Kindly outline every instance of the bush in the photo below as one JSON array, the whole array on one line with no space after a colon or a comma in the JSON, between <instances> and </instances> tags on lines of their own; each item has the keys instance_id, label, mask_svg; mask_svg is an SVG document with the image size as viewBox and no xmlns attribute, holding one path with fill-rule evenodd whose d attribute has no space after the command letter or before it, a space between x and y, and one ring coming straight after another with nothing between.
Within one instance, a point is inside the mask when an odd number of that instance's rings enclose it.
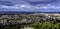
<instances>
[{"instance_id":1,"label":"bush","mask_svg":"<svg viewBox=\"0 0 60 29\"><path fill-rule=\"evenodd\" d=\"M31 25L33 26L32 27L36 29L41 29L42 25L42 23L35 23Z\"/></svg>"},{"instance_id":2,"label":"bush","mask_svg":"<svg viewBox=\"0 0 60 29\"><path fill-rule=\"evenodd\" d=\"M32 24L32 27L36 29L59 29L60 25L59 27L59 23L56 23L54 24L50 22L46 22L42 23L36 23Z\"/></svg>"}]
</instances>

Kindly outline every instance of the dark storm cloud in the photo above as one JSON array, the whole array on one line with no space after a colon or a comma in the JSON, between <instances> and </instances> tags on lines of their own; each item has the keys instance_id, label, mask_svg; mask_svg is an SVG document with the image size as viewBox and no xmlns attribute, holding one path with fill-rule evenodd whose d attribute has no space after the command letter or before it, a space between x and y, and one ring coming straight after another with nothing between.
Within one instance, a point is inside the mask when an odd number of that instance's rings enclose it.
<instances>
[{"instance_id":1,"label":"dark storm cloud","mask_svg":"<svg viewBox=\"0 0 60 29\"><path fill-rule=\"evenodd\" d=\"M15 5L13 2L9 1L0 1L0 5L12 6Z\"/></svg>"},{"instance_id":2,"label":"dark storm cloud","mask_svg":"<svg viewBox=\"0 0 60 29\"><path fill-rule=\"evenodd\" d=\"M0 0L0 9L3 9L2 11L5 11L4 9L6 9L6 11L37 11L37 12L40 11L40 12L47 11L48 12L56 10L59 11L60 8L60 5L59 2L58 2L59 0ZM3 9L3 8L5 8ZM56 12L56 11L55 11Z\"/></svg>"},{"instance_id":3,"label":"dark storm cloud","mask_svg":"<svg viewBox=\"0 0 60 29\"><path fill-rule=\"evenodd\" d=\"M0 4L9 6L10 5L20 4L24 4L29 3L30 5L34 4L33 5L41 4L44 3L42 4L46 3L49 4L47 3L52 3L57 1L59 0L0 0Z\"/></svg>"}]
</instances>

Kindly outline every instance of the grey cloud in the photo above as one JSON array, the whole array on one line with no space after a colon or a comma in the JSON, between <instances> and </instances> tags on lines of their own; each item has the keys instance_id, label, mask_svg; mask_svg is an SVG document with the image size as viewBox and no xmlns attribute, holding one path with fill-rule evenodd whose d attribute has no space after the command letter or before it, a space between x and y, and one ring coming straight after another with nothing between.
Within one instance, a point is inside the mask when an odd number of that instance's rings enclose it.
<instances>
[{"instance_id":1,"label":"grey cloud","mask_svg":"<svg viewBox=\"0 0 60 29\"><path fill-rule=\"evenodd\" d=\"M59 11L60 8L60 5L58 4L57 3L55 4L54 2L53 5L51 3L47 3L47 4L37 4L37 5L32 5L32 4L30 4L30 2L34 3L33 2L37 2L37 0L35 1L34 0L26 0L26 1L25 0L7 0L9 3L6 2L6 0L4 1L4 0L2 0L3 1L3 4L0 2L1 5L0 5L0 9L3 9L2 11L6 10L6 11L35 11L35 12L38 11L39 12L40 11L40 12L43 12L43 11L49 11L50 12L50 11L54 11L55 10ZM47 1L48 1L48 0L45 1L45 0L38 0L40 2L41 1L44 2L44 1L46 2ZM52 1L52 0L49 0L49 1ZM8 5L5 5L7 3ZM50 5L47 5L47 4L50 4ZM8 5L11 5L11 6L8 6ZM51 7L54 6L54 8ZM30 2L27 1L30 1ZM41 7L43 7L41 8ZM57 4L57 5L56 5ZM3 9L4 8L4 9ZM58 10L57 9L58 9ZM56 12L56 11L55 12Z\"/></svg>"}]
</instances>

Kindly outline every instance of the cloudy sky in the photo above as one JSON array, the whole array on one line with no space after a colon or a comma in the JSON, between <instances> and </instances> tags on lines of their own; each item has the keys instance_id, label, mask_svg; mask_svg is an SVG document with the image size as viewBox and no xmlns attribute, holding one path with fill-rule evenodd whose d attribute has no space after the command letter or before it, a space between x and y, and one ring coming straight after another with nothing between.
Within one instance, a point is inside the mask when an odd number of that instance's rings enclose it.
<instances>
[{"instance_id":1,"label":"cloudy sky","mask_svg":"<svg viewBox=\"0 0 60 29\"><path fill-rule=\"evenodd\" d=\"M60 0L0 0L0 11L20 11L33 12L60 12Z\"/></svg>"}]
</instances>

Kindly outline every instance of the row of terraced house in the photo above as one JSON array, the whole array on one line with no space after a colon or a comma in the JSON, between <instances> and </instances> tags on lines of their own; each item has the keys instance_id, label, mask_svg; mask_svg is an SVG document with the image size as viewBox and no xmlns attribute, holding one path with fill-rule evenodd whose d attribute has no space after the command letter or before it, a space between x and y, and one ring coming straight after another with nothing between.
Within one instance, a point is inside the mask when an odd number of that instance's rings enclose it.
<instances>
[{"instance_id":1,"label":"row of terraced house","mask_svg":"<svg viewBox=\"0 0 60 29\"><path fill-rule=\"evenodd\" d=\"M60 16L59 15L49 14L19 14L17 15L0 15L0 24L3 25L11 25L20 24L27 23L25 24L29 23L42 22L49 21L53 22L52 21L56 22L56 21L60 20Z\"/></svg>"}]
</instances>

